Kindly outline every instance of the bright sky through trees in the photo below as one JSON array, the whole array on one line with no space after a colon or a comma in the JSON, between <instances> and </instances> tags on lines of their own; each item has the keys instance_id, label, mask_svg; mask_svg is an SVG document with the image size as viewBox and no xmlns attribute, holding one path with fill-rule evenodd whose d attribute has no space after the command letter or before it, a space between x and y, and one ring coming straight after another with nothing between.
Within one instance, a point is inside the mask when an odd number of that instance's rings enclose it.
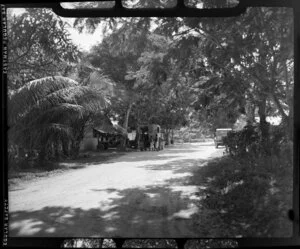
<instances>
[{"instance_id":1,"label":"bright sky through trees","mask_svg":"<svg viewBox=\"0 0 300 249\"><path fill-rule=\"evenodd\" d=\"M66 29L68 30L70 34L70 38L73 40L74 44L78 46L80 49L88 51L92 46L102 41L103 36L102 33L102 27L101 25L96 29L94 33L90 33L84 32L80 33L77 29L73 28L73 23L75 19L76 18L62 18L64 22L65 21L70 24L70 27ZM19 15L23 13L24 13L25 9L23 8L10 8L9 10L10 12L11 10L14 15Z\"/></svg>"}]
</instances>

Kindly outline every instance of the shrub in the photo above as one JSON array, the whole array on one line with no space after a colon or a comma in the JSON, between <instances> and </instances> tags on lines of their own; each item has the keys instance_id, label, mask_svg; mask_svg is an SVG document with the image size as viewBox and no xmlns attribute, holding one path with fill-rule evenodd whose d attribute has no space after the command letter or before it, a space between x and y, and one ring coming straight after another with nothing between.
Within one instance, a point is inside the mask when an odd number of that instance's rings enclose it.
<instances>
[{"instance_id":1,"label":"shrub","mask_svg":"<svg viewBox=\"0 0 300 249\"><path fill-rule=\"evenodd\" d=\"M244 156L227 156L208 163L208 166L201 168L197 174L202 177L197 180L202 181L213 176L213 180L208 182L206 189L201 191L201 195L206 197L199 202L201 212L197 225L201 231L207 232L207 236L216 236L216 235L233 237L237 235L246 236L264 236L268 237L281 236L291 236L292 232L292 224L287 215L292 206L293 180L293 167L291 155L285 152L293 146L282 143L278 154L267 155L263 154L259 157L251 156L249 152ZM204 220L203 216L204 212L206 216ZM269 141L274 141L271 137ZM214 230L210 229L215 226Z\"/></svg>"},{"instance_id":2,"label":"shrub","mask_svg":"<svg viewBox=\"0 0 300 249\"><path fill-rule=\"evenodd\" d=\"M292 144L288 139L288 135L284 126L270 126L267 139L263 139L260 129L258 125L246 125L243 130L239 131L230 131L224 139L224 144L226 147L226 151L232 156L239 156L248 154L256 157L259 156L265 156L273 154L276 155L284 151L288 154L291 159L292 155Z\"/></svg>"},{"instance_id":3,"label":"shrub","mask_svg":"<svg viewBox=\"0 0 300 249\"><path fill-rule=\"evenodd\" d=\"M227 152L231 155L243 155L248 152L251 153L256 153L259 151L260 145L260 136L258 130L259 129L255 126L247 125L243 130L239 131L230 131L224 139L224 144L226 147Z\"/></svg>"}]
</instances>

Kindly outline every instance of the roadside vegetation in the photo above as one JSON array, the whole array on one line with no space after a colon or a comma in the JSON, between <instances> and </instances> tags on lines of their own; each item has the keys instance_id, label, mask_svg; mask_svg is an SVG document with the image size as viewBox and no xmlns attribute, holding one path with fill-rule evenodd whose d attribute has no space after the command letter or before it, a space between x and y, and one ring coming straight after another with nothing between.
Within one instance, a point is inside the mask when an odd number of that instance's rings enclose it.
<instances>
[{"instance_id":1,"label":"roadside vegetation","mask_svg":"<svg viewBox=\"0 0 300 249\"><path fill-rule=\"evenodd\" d=\"M8 185L11 190L18 188L19 185L27 181L33 181L38 178L45 177L51 177L62 173L67 171L80 169L85 168L91 165L104 163L110 159L115 158L122 156L126 152L116 151L110 151L108 152L100 152L87 154L83 154L75 160L66 158L59 161L54 161L46 163L43 167L37 167L34 161L27 161L23 162L23 165L17 164L13 165L9 168L8 175Z\"/></svg>"},{"instance_id":2,"label":"roadside vegetation","mask_svg":"<svg viewBox=\"0 0 300 249\"><path fill-rule=\"evenodd\" d=\"M229 134L225 144L231 153L223 157L210 162L204 167L199 169L194 176L196 182L206 182L206 188L200 195L204 198L199 202L200 212L199 220L196 219L195 226L202 231L206 231L204 236L247 237L288 237L292 236L292 222L288 216L288 211L293 208L292 200L293 196L293 176L292 145L278 127L271 132L271 138L266 149L254 150L253 148L259 147L262 142L259 134L254 135L254 128L251 133L249 127L233 135ZM248 133L254 139L236 143L234 136L244 136Z\"/></svg>"},{"instance_id":3,"label":"roadside vegetation","mask_svg":"<svg viewBox=\"0 0 300 249\"><path fill-rule=\"evenodd\" d=\"M36 167L42 167L49 162L66 158L75 158L79 156L79 148L87 129L97 126L107 119L116 121L126 131L130 128L137 128L141 124L159 124L169 138L175 129L198 130L200 137L212 134L217 127L231 127L239 116L239 108L245 108L247 119L252 123L258 122L264 142L269 138L267 116L275 116L281 118L283 128L292 140L291 133L293 125L293 52L292 11L287 8L249 8L242 16L223 19L173 18L117 18L113 19L93 18L76 18L72 26L79 31L93 33L99 25L103 25L103 40L88 51L83 51L72 42L66 20L54 14L48 9L26 9L24 13L18 15L8 12L9 58L8 89L9 165L25 165L29 159L36 162ZM149 6L142 0L132 4ZM84 7L88 3L73 3ZM158 1L157 6L166 4ZM203 1L209 7L209 1ZM197 3L190 1L192 5Z\"/></svg>"}]
</instances>

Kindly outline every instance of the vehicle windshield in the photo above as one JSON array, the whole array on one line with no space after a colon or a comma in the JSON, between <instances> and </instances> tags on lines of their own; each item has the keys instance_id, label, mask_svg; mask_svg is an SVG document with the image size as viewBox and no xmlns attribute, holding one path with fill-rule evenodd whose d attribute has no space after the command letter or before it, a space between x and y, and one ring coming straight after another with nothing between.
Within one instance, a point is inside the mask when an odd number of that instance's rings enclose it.
<instances>
[{"instance_id":1,"label":"vehicle windshield","mask_svg":"<svg viewBox=\"0 0 300 249\"><path fill-rule=\"evenodd\" d=\"M227 134L230 130L217 130L216 132L216 136L226 136Z\"/></svg>"}]
</instances>

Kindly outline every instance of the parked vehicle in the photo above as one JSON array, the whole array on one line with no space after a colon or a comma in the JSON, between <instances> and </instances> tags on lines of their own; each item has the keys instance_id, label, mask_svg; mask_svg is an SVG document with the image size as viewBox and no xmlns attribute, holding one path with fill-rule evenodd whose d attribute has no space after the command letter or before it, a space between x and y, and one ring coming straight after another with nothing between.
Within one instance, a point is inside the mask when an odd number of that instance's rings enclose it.
<instances>
[{"instance_id":1,"label":"parked vehicle","mask_svg":"<svg viewBox=\"0 0 300 249\"><path fill-rule=\"evenodd\" d=\"M164 148L163 142L164 142L163 134L159 125L155 124L151 124L147 125L140 125L138 130L132 131L128 133L128 143L127 145L131 148L135 148L141 150L141 151L146 150L151 150L151 142L153 142L154 144L155 149L160 150ZM155 139L157 139L157 144L155 145Z\"/></svg>"},{"instance_id":2,"label":"parked vehicle","mask_svg":"<svg viewBox=\"0 0 300 249\"><path fill-rule=\"evenodd\" d=\"M230 128L220 128L216 129L216 131L214 135L214 140L215 146L217 149L219 145L224 145L223 139L225 138L223 137L226 137L228 132L233 130Z\"/></svg>"}]
</instances>

